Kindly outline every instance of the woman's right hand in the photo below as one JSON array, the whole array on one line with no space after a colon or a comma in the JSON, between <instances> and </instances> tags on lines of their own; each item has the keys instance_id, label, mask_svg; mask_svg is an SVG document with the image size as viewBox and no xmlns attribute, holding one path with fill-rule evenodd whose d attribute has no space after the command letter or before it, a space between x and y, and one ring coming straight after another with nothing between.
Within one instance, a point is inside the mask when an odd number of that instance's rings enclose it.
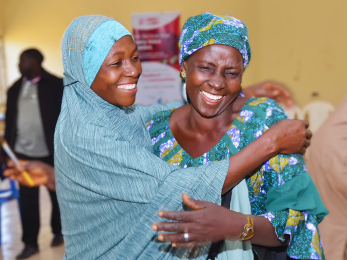
<instances>
[{"instance_id":1,"label":"woman's right hand","mask_svg":"<svg viewBox=\"0 0 347 260\"><path fill-rule=\"evenodd\" d=\"M280 153L285 154L293 154L298 153L305 154L306 150L310 145L310 141L312 137L312 132L308 128L310 123L306 120L296 120L284 119L272 126L271 126L269 130L264 133L270 138L272 143L273 143L276 154Z\"/></svg>"}]
</instances>

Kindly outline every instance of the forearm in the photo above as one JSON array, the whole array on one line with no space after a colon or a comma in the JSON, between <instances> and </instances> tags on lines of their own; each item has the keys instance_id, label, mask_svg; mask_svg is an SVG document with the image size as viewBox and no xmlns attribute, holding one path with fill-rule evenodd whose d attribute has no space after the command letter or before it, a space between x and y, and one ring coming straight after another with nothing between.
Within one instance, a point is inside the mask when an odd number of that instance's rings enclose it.
<instances>
[{"instance_id":1,"label":"forearm","mask_svg":"<svg viewBox=\"0 0 347 260\"><path fill-rule=\"evenodd\" d=\"M254 225L254 237L250 240L252 244L271 247L276 247L280 246L287 245L287 240L286 242L282 242L277 238L276 233L274 228L269 220L263 217L259 216L251 215ZM227 214L222 218L224 219L223 223L226 219L226 225L224 229L224 239L233 240L237 240L241 234L244 230L244 226L248 223L246 216L244 214L231 211L223 211L224 214Z\"/></svg>"},{"instance_id":2,"label":"forearm","mask_svg":"<svg viewBox=\"0 0 347 260\"><path fill-rule=\"evenodd\" d=\"M254 235L252 239L251 238L251 243L254 244L264 246L274 247L283 246L288 244L288 239L284 242L282 242L277 238L275 230L273 226L269 220L264 217L251 215L252 218L254 223Z\"/></svg>"},{"instance_id":3,"label":"forearm","mask_svg":"<svg viewBox=\"0 0 347 260\"><path fill-rule=\"evenodd\" d=\"M251 86L247 88L244 88L242 91L246 98L247 97L254 97L254 90L253 92L251 87L253 87Z\"/></svg>"},{"instance_id":4,"label":"forearm","mask_svg":"<svg viewBox=\"0 0 347 260\"><path fill-rule=\"evenodd\" d=\"M244 178L251 172L261 166L264 162L272 157L277 154L277 148L271 140L266 133L254 141L244 149L229 158L229 167L222 191L222 195L232 188Z\"/></svg>"}]
</instances>

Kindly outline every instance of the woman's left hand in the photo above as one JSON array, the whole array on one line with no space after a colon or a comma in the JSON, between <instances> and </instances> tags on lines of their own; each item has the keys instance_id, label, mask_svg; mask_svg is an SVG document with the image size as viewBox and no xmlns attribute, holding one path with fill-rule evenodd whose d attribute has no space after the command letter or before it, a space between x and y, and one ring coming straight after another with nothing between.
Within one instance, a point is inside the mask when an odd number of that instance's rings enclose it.
<instances>
[{"instance_id":1,"label":"woman's left hand","mask_svg":"<svg viewBox=\"0 0 347 260\"><path fill-rule=\"evenodd\" d=\"M178 222L167 222L157 223L152 226L152 229L156 231L173 232L171 233L160 233L158 237L159 241L172 242L172 247L180 247L187 248L199 246L227 239L232 240L237 240L239 236L243 231L243 227L247 223L247 219L243 214L229 210L211 202L201 201L192 199L185 194L182 197L185 204L189 207L193 209L193 211L161 211L158 215L163 218L176 221ZM188 242L185 238L186 233L189 237Z\"/></svg>"}]
</instances>

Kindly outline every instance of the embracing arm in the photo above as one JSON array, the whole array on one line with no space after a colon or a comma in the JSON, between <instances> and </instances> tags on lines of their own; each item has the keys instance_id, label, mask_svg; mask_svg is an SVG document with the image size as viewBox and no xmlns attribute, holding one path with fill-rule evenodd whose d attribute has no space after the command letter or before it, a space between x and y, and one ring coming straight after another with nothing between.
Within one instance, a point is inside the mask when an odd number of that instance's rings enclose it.
<instances>
[{"instance_id":1,"label":"embracing arm","mask_svg":"<svg viewBox=\"0 0 347 260\"><path fill-rule=\"evenodd\" d=\"M304 153L310 143L310 139L312 135L310 131L305 129L308 127L307 121L293 120L283 120L273 126L264 134L238 153L229 158L229 165L233 166L228 168L228 172L223 186L222 193L223 194L232 188L250 172L270 158L279 153L290 153L288 154L299 152ZM53 191L55 188L55 182L49 180L54 180L54 170L52 169L48 171L48 167L42 163L38 162L33 163L24 163L26 169L33 179L36 186L43 185L48 185ZM5 176L10 177L14 180L18 180L22 185L27 186L29 185L24 178L21 177L21 169L11 168L5 171ZM9 165L10 167L14 167L14 165Z\"/></svg>"},{"instance_id":2,"label":"embracing arm","mask_svg":"<svg viewBox=\"0 0 347 260\"><path fill-rule=\"evenodd\" d=\"M224 194L238 183L248 174L260 166L266 161L278 153L288 154L297 153L305 153L306 149L310 144L310 140L312 136L311 131L307 129L309 125L307 121L295 120L282 120L273 126L260 137L238 153L229 158L229 165L228 173L226 177L222 192Z\"/></svg>"},{"instance_id":3,"label":"embracing arm","mask_svg":"<svg viewBox=\"0 0 347 260\"><path fill-rule=\"evenodd\" d=\"M187 248L219 241L224 239L233 240L237 240L244 229L247 220L244 214L227 209L210 202L195 200L184 194L182 197L185 204L195 211L163 211L159 212L159 217L182 222L166 222L154 224L151 228L156 231L176 232L171 234L160 234L158 238L162 241L173 242L173 246ZM277 238L274 227L266 218L252 215L254 223L254 237L250 240L254 244L274 247L286 245L288 241L282 242ZM189 232L189 238L190 242L186 242L184 238L184 232Z\"/></svg>"}]
</instances>

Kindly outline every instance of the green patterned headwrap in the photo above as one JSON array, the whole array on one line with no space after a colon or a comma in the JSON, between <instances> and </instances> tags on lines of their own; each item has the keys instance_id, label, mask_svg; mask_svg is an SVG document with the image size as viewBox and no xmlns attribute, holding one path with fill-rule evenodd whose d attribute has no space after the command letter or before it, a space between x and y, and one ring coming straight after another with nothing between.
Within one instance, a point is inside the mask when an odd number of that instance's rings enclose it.
<instances>
[{"instance_id":1,"label":"green patterned headwrap","mask_svg":"<svg viewBox=\"0 0 347 260\"><path fill-rule=\"evenodd\" d=\"M248 65L251 57L251 52L248 37L247 27L239 20L230 16L217 16L209 13L205 13L200 15L189 18L186 22L181 33L179 44L180 51L179 62L181 66L183 61L196 51L206 46L214 44L221 44L230 46L236 48L242 55L245 69Z\"/></svg>"}]
</instances>

